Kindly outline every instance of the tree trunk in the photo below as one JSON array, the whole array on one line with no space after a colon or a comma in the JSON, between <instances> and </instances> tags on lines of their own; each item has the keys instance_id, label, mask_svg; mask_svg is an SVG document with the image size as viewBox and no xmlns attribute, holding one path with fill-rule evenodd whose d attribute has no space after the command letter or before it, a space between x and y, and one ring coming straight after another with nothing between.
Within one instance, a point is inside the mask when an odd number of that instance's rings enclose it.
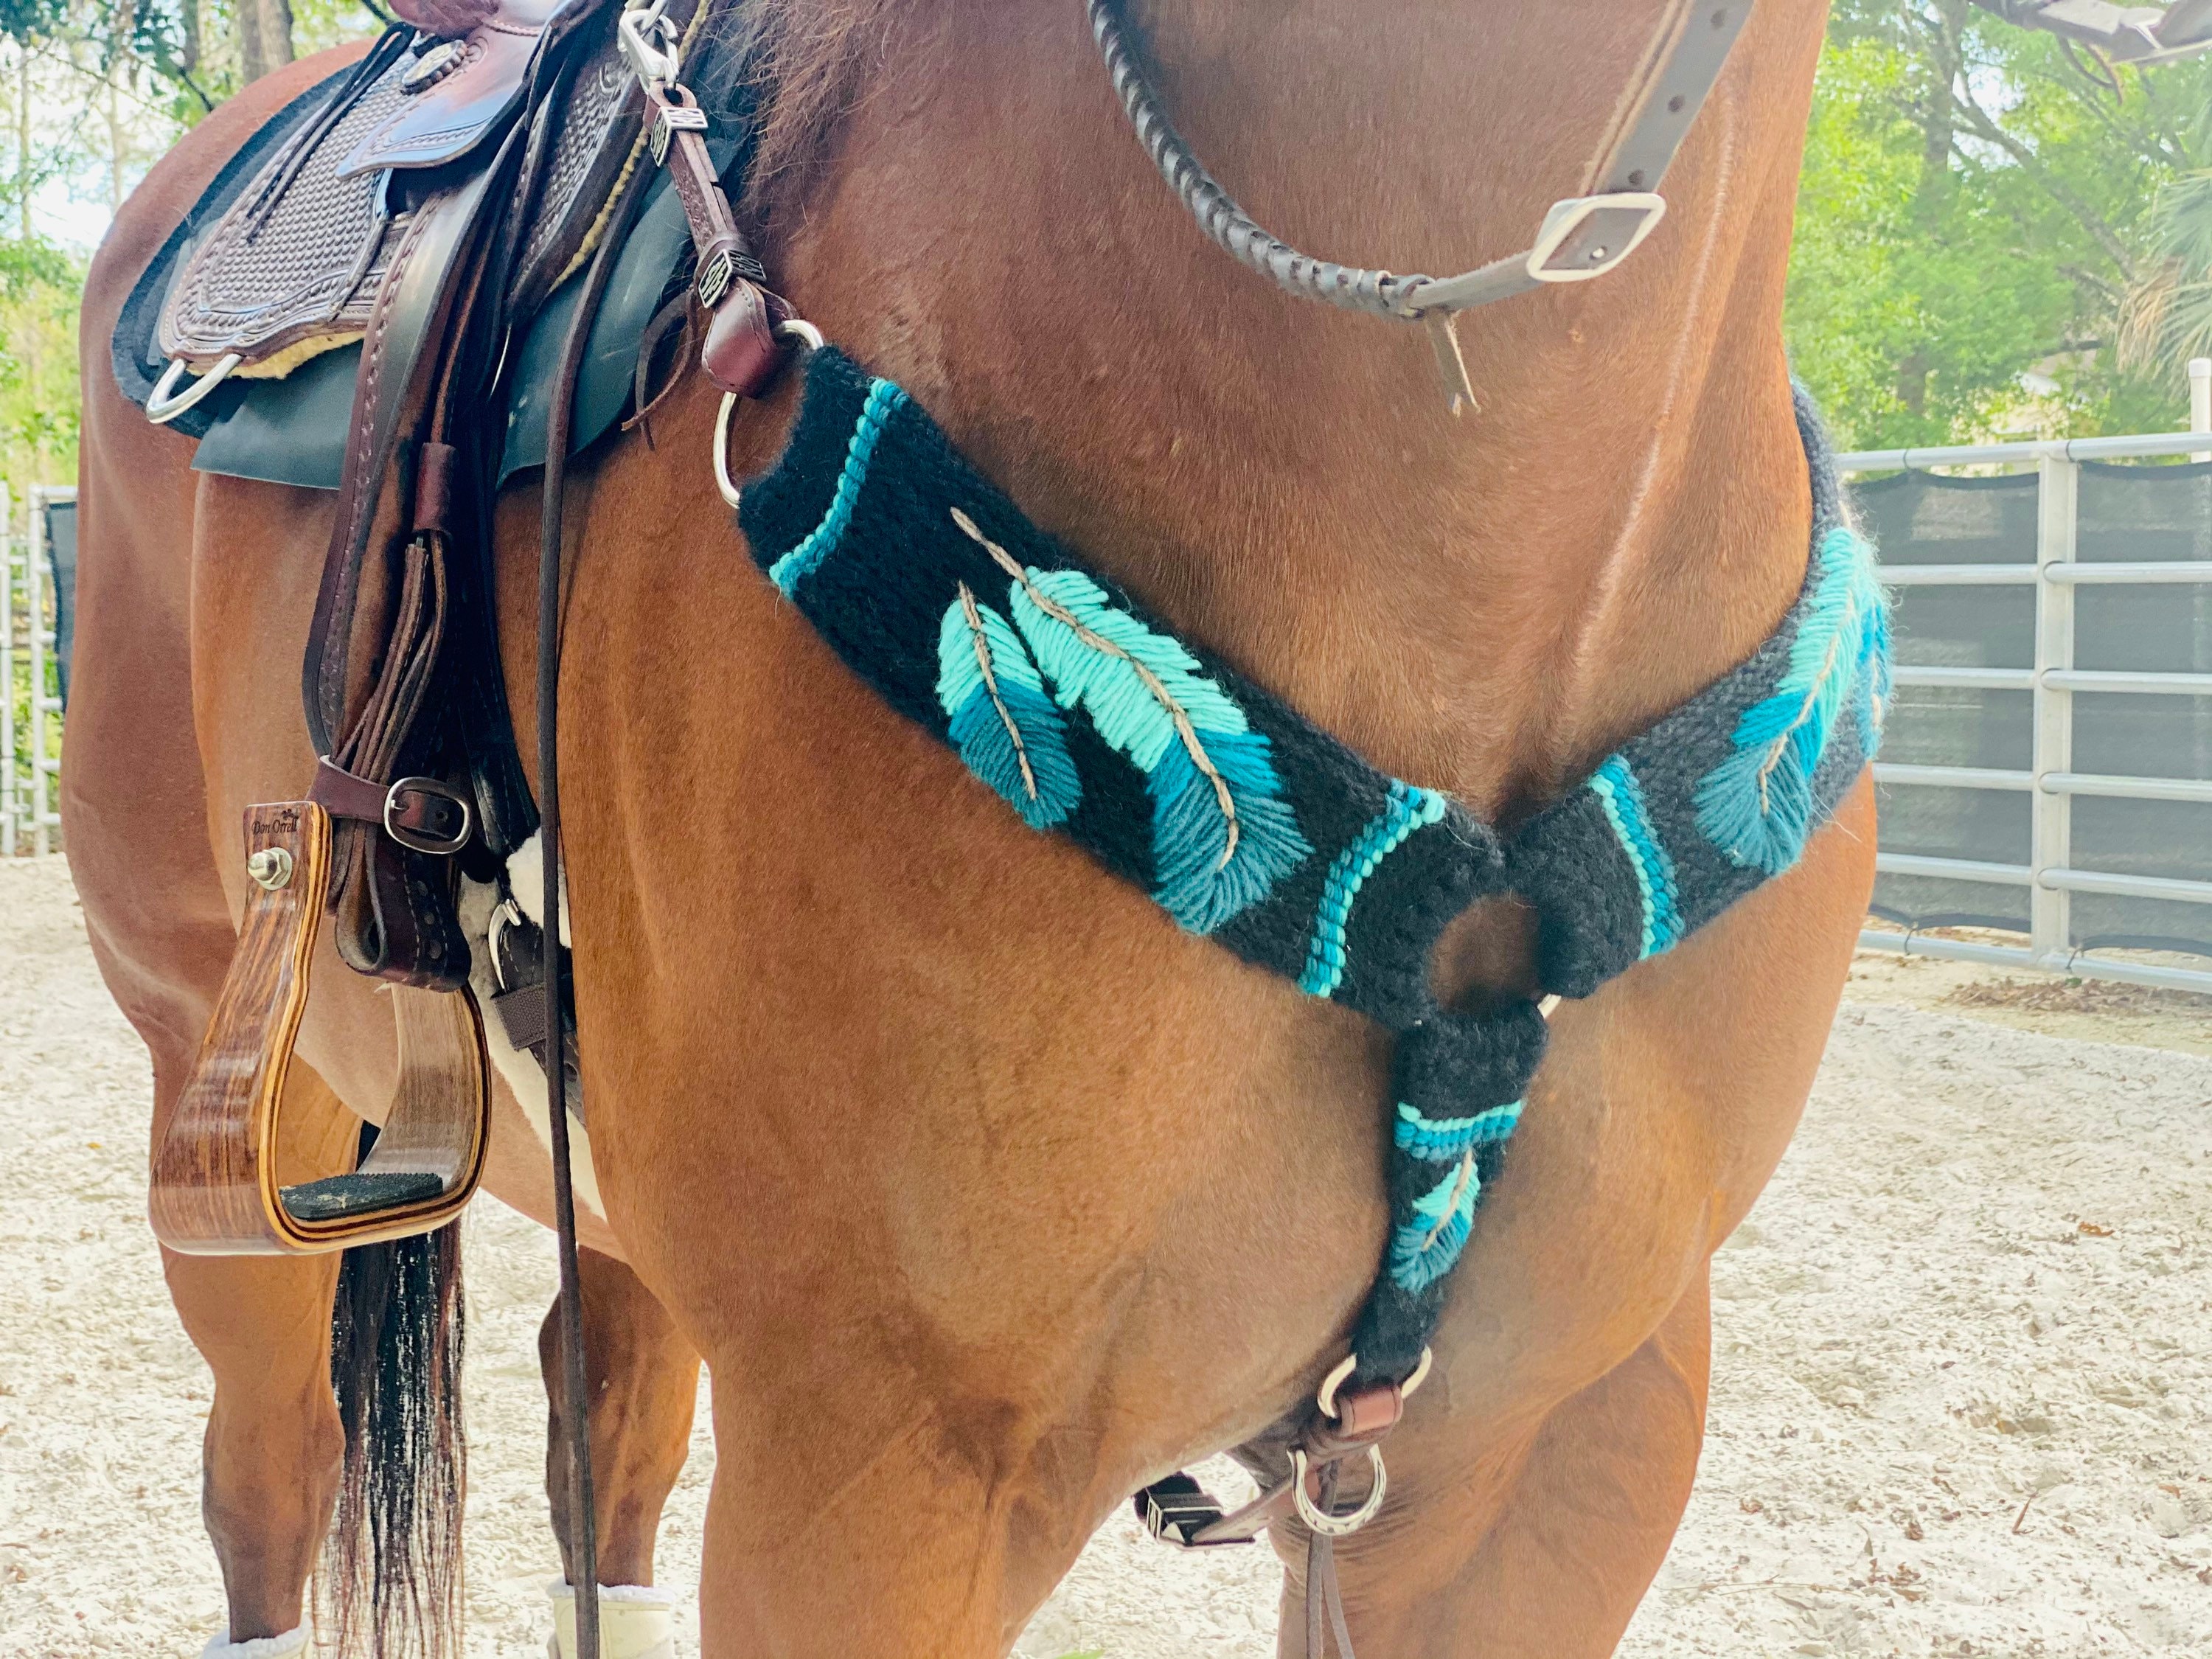
<instances>
[{"instance_id":1,"label":"tree trunk","mask_svg":"<svg viewBox=\"0 0 2212 1659\"><path fill-rule=\"evenodd\" d=\"M32 198L33 188L31 110L32 98L31 69L28 51L19 43L16 49L18 53L16 203L18 212L18 235L26 244L32 240Z\"/></svg>"},{"instance_id":2,"label":"tree trunk","mask_svg":"<svg viewBox=\"0 0 2212 1659\"><path fill-rule=\"evenodd\" d=\"M294 61L293 21L290 0L240 0L237 15L241 83L252 82Z\"/></svg>"},{"instance_id":3,"label":"tree trunk","mask_svg":"<svg viewBox=\"0 0 2212 1659\"><path fill-rule=\"evenodd\" d=\"M1936 235L1952 190L1951 156L1955 134L1954 88L1963 64L1963 36L1967 24L1969 0L1939 0L1927 46L1927 82L1917 112L1923 131L1923 146L1912 213L1923 235ZM1917 417L1924 413L1931 366L1927 353L1916 349L1898 364L1896 392L1900 404Z\"/></svg>"}]
</instances>

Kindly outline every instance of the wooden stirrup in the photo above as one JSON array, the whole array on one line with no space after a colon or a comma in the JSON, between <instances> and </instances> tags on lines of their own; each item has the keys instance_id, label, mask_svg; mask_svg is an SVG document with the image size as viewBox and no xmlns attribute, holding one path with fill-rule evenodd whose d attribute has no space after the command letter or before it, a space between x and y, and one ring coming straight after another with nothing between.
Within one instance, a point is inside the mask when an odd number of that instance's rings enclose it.
<instances>
[{"instance_id":1,"label":"wooden stirrup","mask_svg":"<svg viewBox=\"0 0 2212 1659\"><path fill-rule=\"evenodd\" d=\"M191 1077L173 1112L155 1158L149 1209L155 1234L173 1250L204 1255L317 1253L434 1230L464 1208L481 1177L488 1138L489 1086L480 1016L471 994L391 986L398 1021L399 1074L391 1114L370 1155L355 1173L279 1188L276 1164L284 1086L309 988L313 951L331 884L331 817L317 802L303 800L252 805L246 814L246 854L255 879L234 953Z\"/></svg>"}]
</instances>

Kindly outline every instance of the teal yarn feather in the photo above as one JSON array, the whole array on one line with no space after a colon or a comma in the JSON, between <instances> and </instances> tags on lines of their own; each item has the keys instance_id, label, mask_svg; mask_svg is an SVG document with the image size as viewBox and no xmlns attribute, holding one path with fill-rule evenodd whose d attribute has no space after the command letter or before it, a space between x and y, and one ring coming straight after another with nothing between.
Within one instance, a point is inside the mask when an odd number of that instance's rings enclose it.
<instances>
[{"instance_id":1,"label":"teal yarn feather","mask_svg":"<svg viewBox=\"0 0 2212 1659\"><path fill-rule=\"evenodd\" d=\"M1177 639L1152 630L1115 604L1092 578L1079 570L1021 568L963 520L962 528L994 553L1012 580L1010 605L1013 620L1062 708L1085 712L1098 734L1143 772L1153 805L1154 897L1185 929L1205 935L1260 901L1313 852L1285 794L1266 734L1253 731L1243 710Z\"/></svg>"},{"instance_id":2,"label":"teal yarn feather","mask_svg":"<svg viewBox=\"0 0 2212 1659\"><path fill-rule=\"evenodd\" d=\"M1787 652L1784 671L1774 690L1746 710L1735 725L1731 753L1698 782L1694 796L1698 827L1733 863L1771 877L1790 868L1802 854L1814 821L1814 781L1838 720L1849 707L1866 723L1864 747L1869 758L1875 745L1887 687L1887 605L1870 543L1841 525L1826 534L1814 553L1820 568Z\"/></svg>"},{"instance_id":3,"label":"teal yarn feather","mask_svg":"<svg viewBox=\"0 0 2212 1659\"><path fill-rule=\"evenodd\" d=\"M1430 1191L1413 1201L1411 1218L1395 1230L1386 1269L1392 1280L1407 1292L1416 1296L1450 1272L1467 1244L1481 1185L1471 1150Z\"/></svg>"},{"instance_id":4,"label":"teal yarn feather","mask_svg":"<svg viewBox=\"0 0 2212 1659\"><path fill-rule=\"evenodd\" d=\"M964 583L941 619L937 697L947 717L951 739L968 769L1007 801L1031 829L1048 830L1065 821L1081 802L1081 781L1067 749L1064 717L1047 690L1023 641L1001 613L979 602Z\"/></svg>"}]
</instances>

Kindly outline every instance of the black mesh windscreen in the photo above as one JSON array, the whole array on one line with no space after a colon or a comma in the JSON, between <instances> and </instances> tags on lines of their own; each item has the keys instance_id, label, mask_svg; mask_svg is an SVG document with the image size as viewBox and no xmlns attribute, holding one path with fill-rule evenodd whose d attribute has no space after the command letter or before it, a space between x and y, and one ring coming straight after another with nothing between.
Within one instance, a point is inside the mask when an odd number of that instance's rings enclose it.
<instances>
[{"instance_id":1,"label":"black mesh windscreen","mask_svg":"<svg viewBox=\"0 0 2212 1659\"><path fill-rule=\"evenodd\" d=\"M65 707L68 696L70 660L73 644L76 561L76 502L72 501L50 503L46 509L46 532L56 627L54 650L58 693Z\"/></svg>"},{"instance_id":2,"label":"black mesh windscreen","mask_svg":"<svg viewBox=\"0 0 2212 1659\"><path fill-rule=\"evenodd\" d=\"M2032 474L1978 479L1901 472L1855 487L1862 521L1889 565L2034 562L2039 480ZM2153 466L2084 463L2079 481L2076 558L2084 562L2212 562L2212 464ZM2075 586L2075 667L2084 669L2212 673L2212 583ZM2084 774L2212 780L2212 697L2077 692L2070 770ZM2033 767L2032 696L2028 692L1899 687L1882 750L1884 762L2027 770ZM1910 587L1899 590L1896 621L1899 665L2028 668L2033 665L2035 589L2021 586ZM2212 880L2212 805L2074 797L2070 866L2118 874ZM2032 797L2023 793L1917 786L1884 787L1881 799L1883 850L2014 865L2028 862ZM2073 943L2212 952L2212 905L2077 893L2071 897ZM2028 927L2027 890L1943 879L1885 875L1876 880L1875 912L1906 924Z\"/></svg>"},{"instance_id":3,"label":"black mesh windscreen","mask_svg":"<svg viewBox=\"0 0 2212 1659\"><path fill-rule=\"evenodd\" d=\"M2165 466L2087 463L2080 471L2075 558L2084 562L2212 562L2212 463ZM2075 665L2079 668L2212 673L2212 584L2081 586L2076 589ZM2075 694L2072 769L2080 773L2212 780L2212 698L2152 695ZM2069 863L2078 868L2133 875L2212 879L2212 805L2076 797L2073 805ZM2212 906L2076 893L2071 902L2074 943L2181 950L2212 955Z\"/></svg>"},{"instance_id":4,"label":"black mesh windscreen","mask_svg":"<svg viewBox=\"0 0 2212 1659\"><path fill-rule=\"evenodd\" d=\"M1959 479L1909 471L1861 483L1853 489L1862 523L1888 564L2033 564L2035 557L2038 485L2034 476ZM2032 695L2026 691L1900 686L1894 694L1881 754L1884 762L2027 770L2033 757ZM2018 586L1899 588L1893 620L1899 665L2028 669L2034 664L2034 589ZM1916 786L1884 786L1879 795L1883 851L2026 866L2030 857L2031 798L2026 793ZM2029 922L2027 888L1885 873L1876 878L1875 913L1910 926L1986 926L2025 932Z\"/></svg>"}]
</instances>

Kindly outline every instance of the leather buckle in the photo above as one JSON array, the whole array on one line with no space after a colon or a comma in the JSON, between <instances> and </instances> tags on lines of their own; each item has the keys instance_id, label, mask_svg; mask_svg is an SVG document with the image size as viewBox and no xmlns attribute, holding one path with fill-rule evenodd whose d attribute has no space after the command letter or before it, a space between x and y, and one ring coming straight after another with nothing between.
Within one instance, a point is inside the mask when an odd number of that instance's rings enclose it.
<instances>
[{"instance_id":1,"label":"leather buckle","mask_svg":"<svg viewBox=\"0 0 2212 1659\"><path fill-rule=\"evenodd\" d=\"M419 775L397 780L385 794L381 817L386 833L402 846L428 855L449 856L458 854L469 843L473 830L473 816L469 801L457 790L440 781Z\"/></svg>"},{"instance_id":2,"label":"leather buckle","mask_svg":"<svg viewBox=\"0 0 2212 1659\"><path fill-rule=\"evenodd\" d=\"M1528 276L1542 283L1565 283L1589 280L1611 271L1646 240L1666 214L1666 200L1656 193L1623 191L1566 199L1553 204L1525 261Z\"/></svg>"}]
</instances>

